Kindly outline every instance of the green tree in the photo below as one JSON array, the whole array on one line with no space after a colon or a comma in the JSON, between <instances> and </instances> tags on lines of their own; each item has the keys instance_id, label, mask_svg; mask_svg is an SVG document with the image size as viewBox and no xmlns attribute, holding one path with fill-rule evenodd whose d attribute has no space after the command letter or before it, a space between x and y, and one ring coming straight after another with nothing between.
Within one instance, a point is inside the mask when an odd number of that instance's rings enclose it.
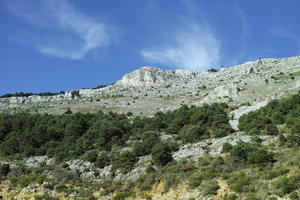
<instances>
[{"instance_id":1,"label":"green tree","mask_svg":"<svg viewBox=\"0 0 300 200\"><path fill-rule=\"evenodd\" d=\"M153 147L152 152L152 159L155 164L159 166L163 166L165 165L173 159L172 156L170 147L164 143L160 143Z\"/></svg>"},{"instance_id":2,"label":"green tree","mask_svg":"<svg viewBox=\"0 0 300 200\"><path fill-rule=\"evenodd\" d=\"M186 125L185 127L181 129L179 133L179 137L182 139L183 143L192 143L200 141L202 139L205 132L205 130L201 127L197 125Z\"/></svg>"}]
</instances>

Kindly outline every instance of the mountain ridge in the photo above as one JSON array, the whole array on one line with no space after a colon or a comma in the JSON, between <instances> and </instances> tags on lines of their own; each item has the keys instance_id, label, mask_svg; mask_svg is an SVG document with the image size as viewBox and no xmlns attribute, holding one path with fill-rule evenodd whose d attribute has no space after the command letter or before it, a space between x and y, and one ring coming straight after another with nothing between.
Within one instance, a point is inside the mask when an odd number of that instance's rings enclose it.
<instances>
[{"instance_id":1,"label":"mountain ridge","mask_svg":"<svg viewBox=\"0 0 300 200\"><path fill-rule=\"evenodd\" d=\"M188 70L179 69L171 70L167 70L156 67L142 67L130 73L126 74L114 84L102 88L94 89L84 89L69 91L65 93L51 96L37 96L0 98L0 111L28 110L34 112L63 113L69 108L75 112L94 112L98 110L111 111L122 113L132 112L135 115L151 115L158 111L174 110L183 104L192 105L201 105L205 103L225 102L232 106L237 106L254 105L254 108L260 108L256 105L265 105L269 100L296 93L300 88L300 56L278 59L271 58L260 59L231 67L221 67L218 71ZM235 110L237 117L239 114Z\"/></svg>"}]
</instances>

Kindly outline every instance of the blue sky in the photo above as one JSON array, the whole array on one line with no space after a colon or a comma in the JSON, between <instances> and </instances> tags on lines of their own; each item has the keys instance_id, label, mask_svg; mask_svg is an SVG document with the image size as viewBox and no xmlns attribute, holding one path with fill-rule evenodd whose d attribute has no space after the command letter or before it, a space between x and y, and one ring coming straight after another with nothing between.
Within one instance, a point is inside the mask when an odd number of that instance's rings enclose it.
<instances>
[{"instance_id":1,"label":"blue sky","mask_svg":"<svg viewBox=\"0 0 300 200\"><path fill-rule=\"evenodd\" d=\"M125 74L134 70L141 66L157 66L167 69L183 68L188 69L200 69L217 68L222 65L230 66L263 57L284 57L300 55L300 28L299 24L300 14L300 0L254 0L248 1L234 0L87 0L3 0L0 3L0 68L1 72L0 85L0 94L20 92L41 92L67 90L94 87L98 85L113 83Z\"/></svg>"}]
</instances>

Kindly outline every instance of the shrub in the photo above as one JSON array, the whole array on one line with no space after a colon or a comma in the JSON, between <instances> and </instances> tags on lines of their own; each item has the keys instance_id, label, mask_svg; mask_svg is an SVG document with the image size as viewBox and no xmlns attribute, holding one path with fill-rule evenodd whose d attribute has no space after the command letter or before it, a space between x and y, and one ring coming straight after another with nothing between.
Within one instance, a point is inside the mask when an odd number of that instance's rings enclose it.
<instances>
[{"instance_id":1,"label":"shrub","mask_svg":"<svg viewBox=\"0 0 300 200\"><path fill-rule=\"evenodd\" d=\"M279 190L281 194L288 194L300 188L300 175L296 175L294 176L286 177L282 177L278 179L275 183L275 188Z\"/></svg>"},{"instance_id":2,"label":"shrub","mask_svg":"<svg viewBox=\"0 0 300 200\"><path fill-rule=\"evenodd\" d=\"M152 159L155 164L159 166L163 166L167 164L169 162L173 160L170 147L164 143L160 143L153 147L151 154L152 152Z\"/></svg>"},{"instance_id":3,"label":"shrub","mask_svg":"<svg viewBox=\"0 0 300 200\"><path fill-rule=\"evenodd\" d=\"M247 193L245 200L263 200L256 195L258 194L253 193L249 193L248 195Z\"/></svg>"},{"instance_id":4,"label":"shrub","mask_svg":"<svg viewBox=\"0 0 300 200\"><path fill-rule=\"evenodd\" d=\"M217 180L213 179L214 180L210 180L204 181L201 185L201 190L203 191L204 195L216 195L218 190L219 190L220 187L219 186Z\"/></svg>"},{"instance_id":5,"label":"shrub","mask_svg":"<svg viewBox=\"0 0 300 200\"><path fill-rule=\"evenodd\" d=\"M256 135L251 137L251 142L256 143L254 144L260 145L262 142L263 140L258 136Z\"/></svg>"},{"instance_id":6,"label":"shrub","mask_svg":"<svg viewBox=\"0 0 300 200\"><path fill-rule=\"evenodd\" d=\"M86 156L86 158L85 156L86 160L93 163L96 162L98 155L98 151L94 150L90 151L89 151Z\"/></svg>"},{"instance_id":7,"label":"shrub","mask_svg":"<svg viewBox=\"0 0 300 200\"><path fill-rule=\"evenodd\" d=\"M62 184L64 184L71 181L77 180L79 177L78 173L77 172L67 171L66 169L58 167L55 167L53 171L52 170L52 175L54 179L58 182Z\"/></svg>"},{"instance_id":8,"label":"shrub","mask_svg":"<svg viewBox=\"0 0 300 200\"><path fill-rule=\"evenodd\" d=\"M195 173L190 177L188 181L188 185L192 188L196 188L196 187L200 186L203 180L209 180L215 178L219 176L219 174L216 170L215 168L211 167L207 167L202 169L200 169L202 170Z\"/></svg>"},{"instance_id":9,"label":"shrub","mask_svg":"<svg viewBox=\"0 0 300 200\"><path fill-rule=\"evenodd\" d=\"M7 175L10 171L10 165L6 164L1 164L0 167L0 176L7 176Z\"/></svg>"},{"instance_id":10,"label":"shrub","mask_svg":"<svg viewBox=\"0 0 300 200\"><path fill-rule=\"evenodd\" d=\"M247 132L248 135L260 135L261 134L261 130L260 130L257 128L253 128L248 131Z\"/></svg>"},{"instance_id":11,"label":"shrub","mask_svg":"<svg viewBox=\"0 0 300 200\"><path fill-rule=\"evenodd\" d=\"M126 199L126 198L134 195L134 193L129 191L120 191L118 192L117 192L115 196L114 195L113 200L122 200Z\"/></svg>"},{"instance_id":12,"label":"shrub","mask_svg":"<svg viewBox=\"0 0 300 200\"><path fill-rule=\"evenodd\" d=\"M210 72L218 72L218 70L214 68L212 68L206 71Z\"/></svg>"},{"instance_id":13,"label":"shrub","mask_svg":"<svg viewBox=\"0 0 300 200\"><path fill-rule=\"evenodd\" d=\"M178 174L171 174L165 177L164 193L165 192L169 191L170 188L175 187L179 184L181 178L182 177L178 176Z\"/></svg>"},{"instance_id":14,"label":"shrub","mask_svg":"<svg viewBox=\"0 0 300 200\"><path fill-rule=\"evenodd\" d=\"M226 153L230 152L233 146L228 142L226 142L223 144L222 153Z\"/></svg>"},{"instance_id":15,"label":"shrub","mask_svg":"<svg viewBox=\"0 0 300 200\"><path fill-rule=\"evenodd\" d=\"M251 164L256 164L262 166L264 166L271 162L274 162L274 157L273 153L270 153L265 150L261 149L259 149L259 150L248 153L250 154L247 157L248 162Z\"/></svg>"},{"instance_id":16,"label":"shrub","mask_svg":"<svg viewBox=\"0 0 300 200\"><path fill-rule=\"evenodd\" d=\"M16 177L18 176L14 176L14 175L10 177L10 181L12 184L16 184L21 186L22 187L27 187L29 184L34 183L42 184L46 179L46 175L31 173L30 174L26 174L22 176Z\"/></svg>"},{"instance_id":17,"label":"shrub","mask_svg":"<svg viewBox=\"0 0 300 200\"><path fill-rule=\"evenodd\" d=\"M133 151L137 156L141 156L145 155L150 154L153 147L160 142L160 140L159 136L155 133L153 133L153 134L145 136L144 136L143 142L139 142L135 143L133 147ZM143 134L145 135L145 133Z\"/></svg>"},{"instance_id":18,"label":"shrub","mask_svg":"<svg viewBox=\"0 0 300 200\"><path fill-rule=\"evenodd\" d=\"M299 200L300 198L298 192L294 191L295 192L292 192L289 196L290 199L293 200Z\"/></svg>"},{"instance_id":19,"label":"shrub","mask_svg":"<svg viewBox=\"0 0 300 200\"><path fill-rule=\"evenodd\" d=\"M242 172L238 172L240 173L236 173L229 176L228 183L231 189L235 192L241 193L244 192L248 192L252 190L253 189L252 178L248 176L244 173Z\"/></svg>"},{"instance_id":20,"label":"shrub","mask_svg":"<svg viewBox=\"0 0 300 200\"><path fill-rule=\"evenodd\" d=\"M257 142L252 143L242 142L244 141L240 141L230 150L230 154L235 160L239 161L241 160L246 162L250 164L256 164L263 167L270 163L273 163L274 161L274 154L267 151L263 149L262 148Z\"/></svg>"},{"instance_id":21,"label":"shrub","mask_svg":"<svg viewBox=\"0 0 300 200\"><path fill-rule=\"evenodd\" d=\"M245 142L241 141L240 141L235 145L234 145L230 151L230 155L233 157L237 158L239 160L243 159L241 160L247 161L247 157L249 153L253 151L255 147L250 143Z\"/></svg>"},{"instance_id":22,"label":"shrub","mask_svg":"<svg viewBox=\"0 0 300 200\"><path fill-rule=\"evenodd\" d=\"M132 170L134 166L134 165L137 161L137 159L132 151L125 151L118 156L116 161L114 162L113 163L113 167L121 169L123 173L126 173Z\"/></svg>"},{"instance_id":23,"label":"shrub","mask_svg":"<svg viewBox=\"0 0 300 200\"><path fill-rule=\"evenodd\" d=\"M152 185L146 183L142 183L139 187L139 190L142 191L148 191L152 189Z\"/></svg>"},{"instance_id":24,"label":"shrub","mask_svg":"<svg viewBox=\"0 0 300 200\"><path fill-rule=\"evenodd\" d=\"M126 115L127 116L129 117L133 115L133 113L131 112L127 112Z\"/></svg>"},{"instance_id":25,"label":"shrub","mask_svg":"<svg viewBox=\"0 0 300 200\"><path fill-rule=\"evenodd\" d=\"M279 131L276 125L272 124L266 124L265 126L265 130L267 135L278 135L279 133Z\"/></svg>"},{"instance_id":26,"label":"shrub","mask_svg":"<svg viewBox=\"0 0 300 200\"><path fill-rule=\"evenodd\" d=\"M65 192L69 189L68 188L67 186L63 184L60 184L55 186L55 190L57 190L59 192Z\"/></svg>"},{"instance_id":27,"label":"shrub","mask_svg":"<svg viewBox=\"0 0 300 200\"><path fill-rule=\"evenodd\" d=\"M201 126L195 125L188 125L181 129L181 131L179 133L179 137L182 139L183 143L194 143L200 141L202 137L204 134L204 130Z\"/></svg>"},{"instance_id":28,"label":"shrub","mask_svg":"<svg viewBox=\"0 0 300 200\"><path fill-rule=\"evenodd\" d=\"M97 158L95 164L96 167L102 168L109 165L110 163L110 158L108 154L106 153L101 153Z\"/></svg>"},{"instance_id":29,"label":"shrub","mask_svg":"<svg viewBox=\"0 0 300 200\"><path fill-rule=\"evenodd\" d=\"M200 186L202 182L203 178L201 173L196 173L192 175L188 180L188 184L191 188L195 188Z\"/></svg>"},{"instance_id":30,"label":"shrub","mask_svg":"<svg viewBox=\"0 0 300 200\"><path fill-rule=\"evenodd\" d=\"M279 176L281 176L288 173L291 170L282 168L278 168L276 169L272 169L264 172L263 174L263 178L267 179L271 179L270 180L275 178Z\"/></svg>"},{"instance_id":31,"label":"shrub","mask_svg":"<svg viewBox=\"0 0 300 200\"><path fill-rule=\"evenodd\" d=\"M224 200L237 200L238 198L239 197L235 194L231 194L233 193L229 194L226 194L226 197L225 195Z\"/></svg>"},{"instance_id":32,"label":"shrub","mask_svg":"<svg viewBox=\"0 0 300 200\"><path fill-rule=\"evenodd\" d=\"M73 113L71 109L69 108L67 108L67 111L66 109L65 114L72 114Z\"/></svg>"},{"instance_id":33,"label":"shrub","mask_svg":"<svg viewBox=\"0 0 300 200\"><path fill-rule=\"evenodd\" d=\"M288 134L286 137L286 142L287 146L291 147L295 147L300 145L300 136L292 134Z\"/></svg>"},{"instance_id":34,"label":"shrub","mask_svg":"<svg viewBox=\"0 0 300 200\"><path fill-rule=\"evenodd\" d=\"M217 128L213 130L213 137L217 137L215 138L219 137L223 137L229 134L227 133L230 132L226 129L221 128Z\"/></svg>"},{"instance_id":35,"label":"shrub","mask_svg":"<svg viewBox=\"0 0 300 200\"><path fill-rule=\"evenodd\" d=\"M224 158L220 156L216 157L216 158L212 160L211 164L214 168L218 168L219 167L225 163Z\"/></svg>"}]
</instances>

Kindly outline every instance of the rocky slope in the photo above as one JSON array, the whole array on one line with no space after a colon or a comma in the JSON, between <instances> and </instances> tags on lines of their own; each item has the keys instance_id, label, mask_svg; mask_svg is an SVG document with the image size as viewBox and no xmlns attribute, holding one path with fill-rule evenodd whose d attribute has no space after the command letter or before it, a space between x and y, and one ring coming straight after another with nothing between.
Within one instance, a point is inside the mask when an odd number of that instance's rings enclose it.
<instances>
[{"instance_id":1,"label":"rocky slope","mask_svg":"<svg viewBox=\"0 0 300 200\"><path fill-rule=\"evenodd\" d=\"M234 111L235 116L239 116L246 111L257 108L272 99L284 96L290 93L294 93L300 89L300 56L296 57L277 59L259 59L253 62L247 62L243 64L227 68L223 67L217 72L181 70L165 70L154 67L142 67L126 75L114 84L98 89L83 89L52 96L39 96L0 98L0 111L9 110L24 109L36 112L62 113L69 107L72 111L89 112L98 110L124 112L125 113L129 111L136 115L150 115L158 111L172 110L178 108L181 104L194 105L200 105L204 103L222 102L226 102L233 106L239 107L245 105L240 111ZM235 121L232 126L236 127ZM255 106L248 109L250 105Z\"/></svg>"}]
</instances>

